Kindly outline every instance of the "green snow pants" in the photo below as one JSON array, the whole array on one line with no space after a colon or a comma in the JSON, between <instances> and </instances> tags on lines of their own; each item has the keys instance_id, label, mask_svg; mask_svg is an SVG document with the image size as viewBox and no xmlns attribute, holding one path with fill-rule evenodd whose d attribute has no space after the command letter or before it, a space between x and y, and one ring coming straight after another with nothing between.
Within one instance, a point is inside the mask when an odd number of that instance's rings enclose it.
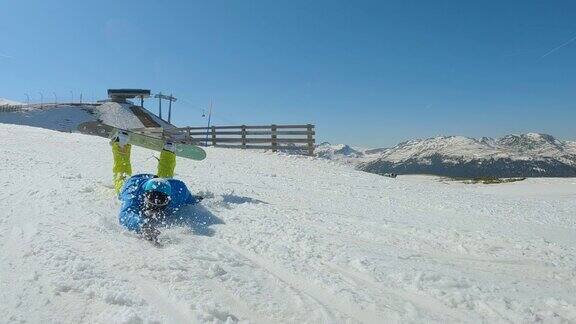
<instances>
[{"instance_id":1,"label":"green snow pants","mask_svg":"<svg viewBox=\"0 0 576 324\"><path fill-rule=\"evenodd\" d=\"M132 175L132 169L130 159L131 147L130 143L122 147L116 142L112 143L113 163L113 181L115 190L118 195L126 179ZM165 150L161 150L159 161L158 160L157 176L163 178L172 178L174 175L174 171L176 163L176 157L174 153Z\"/></svg>"}]
</instances>

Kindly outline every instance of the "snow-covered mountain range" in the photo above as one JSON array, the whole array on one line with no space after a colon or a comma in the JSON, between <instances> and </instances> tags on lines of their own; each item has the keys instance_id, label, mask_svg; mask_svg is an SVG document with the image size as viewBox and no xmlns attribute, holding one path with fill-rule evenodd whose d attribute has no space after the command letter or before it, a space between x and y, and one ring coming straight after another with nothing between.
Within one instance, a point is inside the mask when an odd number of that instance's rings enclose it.
<instances>
[{"instance_id":1,"label":"snow-covered mountain range","mask_svg":"<svg viewBox=\"0 0 576 324\"><path fill-rule=\"evenodd\" d=\"M485 137L478 139L460 136L443 136L431 138L405 141L391 148L364 150L356 150L349 147L345 150L337 150L339 146L324 144L318 146L319 156L330 159L356 165L358 169L377 174L391 173L406 174L432 174L455 177L480 177L485 176L512 177L516 176L535 177L547 176L556 177L576 176L576 142L559 140L549 135L536 133L528 133L519 135L508 135L497 139Z\"/></svg>"}]
</instances>

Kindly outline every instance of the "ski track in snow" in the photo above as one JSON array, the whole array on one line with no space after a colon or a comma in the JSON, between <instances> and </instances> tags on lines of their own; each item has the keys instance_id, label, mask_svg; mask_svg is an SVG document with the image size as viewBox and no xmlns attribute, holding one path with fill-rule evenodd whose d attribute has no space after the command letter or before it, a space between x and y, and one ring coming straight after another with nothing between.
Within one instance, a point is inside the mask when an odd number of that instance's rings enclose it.
<instances>
[{"instance_id":1,"label":"ski track in snow","mask_svg":"<svg viewBox=\"0 0 576 324\"><path fill-rule=\"evenodd\" d=\"M468 185L419 176L392 179L358 171L323 159L251 151L208 149L208 158L201 162L178 159L176 177L186 182L192 191L207 196L201 205L181 211L185 215L195 215L199 223L166 229L160 237L164 244L160 249L123 230L117 221L119 205L111 188L111 153L107 140L78 134L68 134L28 127L0 124L1 189L0 194L0 322L188 323L193 322L295 323L466 322L576 322L576 179L534 179L502 185ZM154 152L134 147L132 157L134 173L155 172Z\"/></svg>"}]
</instances>

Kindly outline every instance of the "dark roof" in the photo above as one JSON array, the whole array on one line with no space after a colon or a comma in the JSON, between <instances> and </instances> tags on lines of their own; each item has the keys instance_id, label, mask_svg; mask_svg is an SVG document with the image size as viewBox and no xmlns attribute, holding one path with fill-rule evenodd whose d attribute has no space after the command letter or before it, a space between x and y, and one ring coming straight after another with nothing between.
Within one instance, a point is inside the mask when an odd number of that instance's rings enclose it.
<instances>
[{"instance_id":1,"label":"dark roof","mask_svg":"<svg viewBox=\"0 0 576 324\"><path fill-rule=\"evenodd\" d=\"M151 91L147 89L108 89L108 96L111 97L118 97L131 98L143 96L144 97L149 97L151 93Z\"/></svg>"}]
</instances>

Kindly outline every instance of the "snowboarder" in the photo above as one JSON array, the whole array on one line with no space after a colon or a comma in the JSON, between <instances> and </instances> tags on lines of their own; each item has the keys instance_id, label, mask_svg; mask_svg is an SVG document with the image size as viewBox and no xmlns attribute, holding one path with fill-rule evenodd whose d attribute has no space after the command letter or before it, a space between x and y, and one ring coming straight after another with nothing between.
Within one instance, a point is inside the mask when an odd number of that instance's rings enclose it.
<instances>
[{"instance_id":1,"label":"snowboarder","mask_svg":"<svg viewBox=\"0 0 576 324\"><path fill-rule=\"evenodd\" d=\"M129 230L139 233L145 239L156 242L160 233L157 227L177 220L175 215L178 210L185 205L197 203L202 199L192 195L186 186L182 181L173 179L176 162L173 145L169 142L165 143L163 150L161 151L156 175L146 174L131 175L132 171L130 159L131 146L128 142L128 134L120 132L111 142L114 161L113 168L113 178L115 190L122 205L119 215L120 224Z\"/></svg>"}]
</instances>

